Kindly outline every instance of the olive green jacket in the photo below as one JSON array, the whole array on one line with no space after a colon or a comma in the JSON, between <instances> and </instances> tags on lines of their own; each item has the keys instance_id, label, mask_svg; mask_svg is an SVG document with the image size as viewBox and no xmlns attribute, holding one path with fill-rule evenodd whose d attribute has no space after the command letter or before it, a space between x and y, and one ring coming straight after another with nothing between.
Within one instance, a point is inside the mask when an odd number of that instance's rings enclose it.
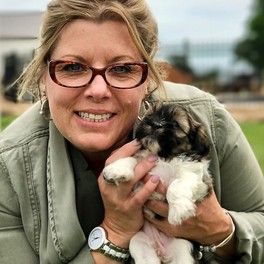
<instances>
[{"instance_id":1,"label":"olive green jacket","mask_svg":"<svg viewBox=\"0 0 264 264\"><path fill-rule=\"evenodd\" d=\"M67 263L85 264L93 263L84 234L79 223L76 208L74 175L65 144L65 140L58 131L52 121L48 122L39 113L39 102L21 116L0 134L0 264ZM218 199L223 208L227 209L232 217L236 226L237 248L240 263L264 263L264 180L261 170L245 138L236 122L232 119L223 106L210 95L190 86L165 83L169 100L173 103L183 104L191 113L205 125L211 143L210 162L210 170L214 180L214 188Z\"/></svg>"}]
</instances>

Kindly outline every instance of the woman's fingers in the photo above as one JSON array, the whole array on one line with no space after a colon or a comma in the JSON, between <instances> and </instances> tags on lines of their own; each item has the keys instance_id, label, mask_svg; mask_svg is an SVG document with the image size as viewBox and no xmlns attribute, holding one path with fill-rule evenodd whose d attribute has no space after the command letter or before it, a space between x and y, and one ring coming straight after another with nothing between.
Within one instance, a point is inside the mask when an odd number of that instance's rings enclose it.
<instances>
[{"instance_id":1,"label":"woman's fingers","mask_svg":"<svg viewBox=\"0 0 264 264\"><path fill-rule=\"evenodd\" d=\"M158 215L163 217L166 218L168 217L168 205L167 203L163 201L153 200L148 200L145 205L145 206L156 214L158 214Z\"/></svg>"},{"instance_id":2,"label":"woman's fingers","mask_svg":"<svg viewBox=\"0 0 264 264\"><path fill-rule=\"evenodd\" d=\"M102 172L98 179L99 184L101 192L106 196L113 200L126 200L132 198L129 204L133 205L134 201L136 204L133 206L140 205L142 206L153 192L159 183L159 180L157 176L153 176L149 181L146 181L146 184L142 184L142 190L141 190L135 194L134 189L140 180L145 177L146 174L156 165L157 161L157 156L151 156L142 160L137 163L134 169L134 174L132 179L128 181L120 182L118 185L112 184L104 180ZM127 144L126 154L134 148L128 145Z\"/></svg>"},{"instance_id":3,"label":"woman's fingers","mask_svg":"<svg viewBox=\"0 0 264 264\"><path fill-rule=\"evenodd\" d=\"M166 195L167 187L161 182L163 181L160 181L158 187L157 185L156 192L157 192L165 196ZM149 180L149 178L153 176L153 175L151 172L149 173L141 180L145 183Z\"/></svg>"},{"instance_id":4,"label":"woman's fingers","mask_svg":"<svg viewBox=\"0 0 264 264\"><path fill-rule=\"evenodd\" d=\"M223 209L219 204L217 200L214 191L202 201L197 204L196 215L185 220L179 225L173 225L169 223L166 215L166 203L155 201L148 201L146 205L149 209L158 214L165 217L161 219L151 217L147 214L144 214L144 218L150 222L157 228L161 231L168 235L178 237L183 237L190 240L196 241L201 244L213 244L220 241L224 240L231 232L232 226L230 219Z\"/></svg>"},{"instance_id":5,"label":"woman's fingers","mask_svg":"<svg viewBox=\"0 0 264 264\"><path fill-rule=\"evenodd\" d=\"M142 187L133 194L133 199L132 197L131 202L135 204L137 206L143 206L149 198L152 193L154 192L158 185L160 180L158 176L152 176L147 182L142 185Z\"/></svg>"},{"instance_id":6,"label":"woman's fingers","mask_svg":"<svg viewBox=\"0 0 264 264\"><path fill-rule=\"evenodd\" d=\"M134 173L135 172L132 184L133 184L144 178L156 164L157 164L158 160L157 156L152 155L148 157L138 162L138 163L135 167ZM147 179L146 183L148 181Z\"/></svg>"},{"instance_id":7,"label":"woman's fingers","mask_svg":"<svg viewBox=\"0 0 264 264\"><path fill-rule=\"evenodd\" d=\"M163 219L159 219L151 217L151 216L146 213L144 214L144 218L154 225L154 226L168 236L179 237L181 233L180 232L181 228L180 226L172 225L169 223L167 218L165 216Z\"/></svg>"}]
</instances>

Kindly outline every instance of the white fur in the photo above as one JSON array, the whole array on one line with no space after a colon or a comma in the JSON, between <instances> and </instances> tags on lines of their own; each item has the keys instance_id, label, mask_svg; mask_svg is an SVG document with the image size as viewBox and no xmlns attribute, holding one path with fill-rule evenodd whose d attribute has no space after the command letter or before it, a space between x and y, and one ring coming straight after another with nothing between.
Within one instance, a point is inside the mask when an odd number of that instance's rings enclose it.
<instances>
[{"instance_id":1,"label":"white fur","mask_svg":"<svg viewBox=\"0 0 264 264\"><path fill-rule=\"evenodd\" d=\"M103 172L104 178L108 180L109 182L113 182L117 185L121 182L126 182L132 179L134 175L134 168L137 164L137 160L133 157L126 157L128 158L123 158L116 161L110 164L104 168Z\"/></svg>"},{"instance_id":2,"label":"white fur","mask_svg":"<svg viewBox=\"0 0 264 264\"><path fill-rule=\"evenodd\" d=\"M173 158L169 163L159 159L157 166L152 169L151 173L159 176L163 184L168 187L166 197L169 207L168 221L172 224L179 225L185 220L195 215L196 207L195 202L204 198L208 192L208 186L202 180L204 174L208 173L208 161L192 161L188 158L183 156ZM192 256L192 243L184 239L172 238L168 238L169 242L165 251L159 247L161 241L153 241L155 238L168 241L163 236L157 235L156 231L148 228L146 232L141 231L133 237L130 243L130 250L131 254L134 259L136 264L156 264L160 263L181 264L191 264L195 262ZM105 178L118 184L121 181L128 181L134 176L134 170L137 160L133 157L128 157L117 161L107 166L103 172ZM160 196L154 193L151 199L161 199Z\"/></svg>"},{"instance_id":3,"label":"white fur","mask_svg":"<svg viewBox=\"0 0 264 264\"><path fill-rule=\"evenodd\" d=\"M140 231L131 239L129 248L130 250L130 254L133 256L135 263L146 264L150 264L148 263L155 264L160 264L160 260L157 256L156 252L152 244L152 242L150 238L142 231Z\"/></svg>"}]
</instances>

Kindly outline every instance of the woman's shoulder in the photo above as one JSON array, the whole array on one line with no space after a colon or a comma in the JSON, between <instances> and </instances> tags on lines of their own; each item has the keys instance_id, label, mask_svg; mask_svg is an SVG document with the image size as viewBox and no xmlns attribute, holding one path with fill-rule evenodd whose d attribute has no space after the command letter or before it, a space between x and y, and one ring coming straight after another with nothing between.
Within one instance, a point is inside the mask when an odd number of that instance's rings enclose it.
<instances>
[{"instance_id":1,"label":"woman's shoulder","mask_svg":"<svg viewBox=\"0 0 264 264\"><path fill-rule=\"evenodd\" d=\"M194 86L186 84L175 83L166 81L165 80L164 85L166 96L166 100L168 101L181 103L189 103L201 101L215 101L215 97L209 93L202 90Z\"/></svg>"},{"instance_id":2,"label":"woman's shoulder","mask_svg":"<svg viewBox=\"0 0 264 264\"><path fill-rule=\"evenodd\" d=\"M215 96L196 87L191 85L186 84L174 83L166 81L164 83L165 95L159 93L154 95L154 101L162 101L166 103L177 104L182 106L187 109L196 116L202 120L206 117L210 119L209 122L214 122L218 117L218 112L224 112L225 116L227 111L226 112L225 106L218 101Z\"/></svg>"},{"instance_id":3,"label":"woman's shoulder","mask_svg":"<svg viewBox=\"0 0 264 264\"><path fill-rule=\"evenodd\" d=\"M0 152L4 151L5 149L9 149L20 145L29 143L31 141L35 139L33 138L45 137L49 134L48 127L49 127L48 123L50 123L39 114L39 107L40 107L39 103L35 103L37 104L32 105L29 109L20 116L13 121L9 126L0 133Z\"/></svg>"}]
</instances>

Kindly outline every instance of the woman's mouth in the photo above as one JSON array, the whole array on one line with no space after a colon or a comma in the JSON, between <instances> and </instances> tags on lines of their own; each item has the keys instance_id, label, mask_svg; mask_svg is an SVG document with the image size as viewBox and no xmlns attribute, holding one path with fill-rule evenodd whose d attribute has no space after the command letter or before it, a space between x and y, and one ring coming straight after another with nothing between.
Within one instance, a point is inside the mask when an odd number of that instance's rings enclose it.
<instances>
[{"instance_id":1,"label":"woman's mouth","mask_svg":"<svg viewBox=\"0 0 264 264\"><path fill-rule=\"evenodd\" d=\"M109 120L113 115L112 113L98 114L83 112L79 112L77 113L80 118L87 121L92 122L103 122Z\"/></svg>"}]
</instances>

